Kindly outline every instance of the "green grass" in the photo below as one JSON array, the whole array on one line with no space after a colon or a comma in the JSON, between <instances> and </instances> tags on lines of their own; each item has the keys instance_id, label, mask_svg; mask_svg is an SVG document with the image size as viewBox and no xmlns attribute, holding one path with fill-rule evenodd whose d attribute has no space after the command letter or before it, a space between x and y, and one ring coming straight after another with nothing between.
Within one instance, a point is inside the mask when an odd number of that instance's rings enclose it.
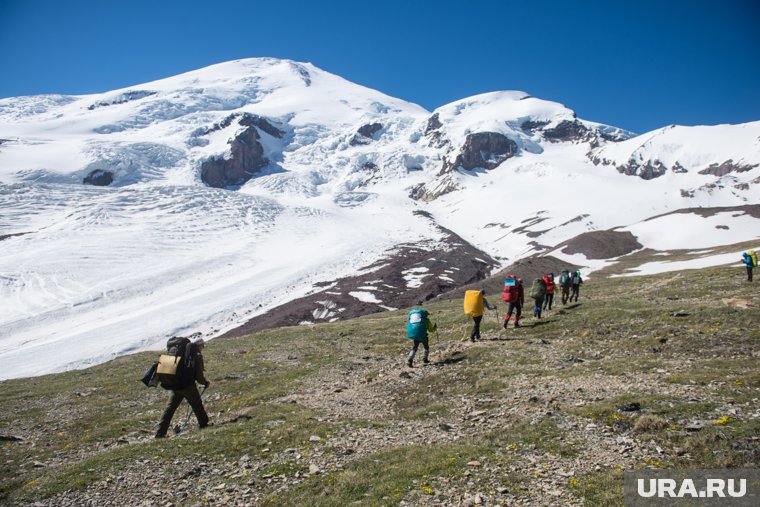
<instances>
[{"instance_id":1,"label":"green grass","mask_svg":"<svg viewBox=\"0 0 760 507\"><path fill-rule=\"evenodd\" d=\"M368 458L360 460L345 470L312 478L302 485L286 493L271 496L262 505L305 505L320 506L349 505L357 501L364 505L395 505L412 491L411 498L435 494L437 477L454 477L464 472L468 461L479 455L477 447L469 445L449 445L432 448L421 446L411 446L377 453Z\"/></svg>"},{"instance_id":2,"label":"green grass","mask_svg":"<svg viewBox=\"0 0 760 507\"><path fill-rule=\"evenodd\" d=\"M627 468L650 466L689 468L757 467L760 421L751 417L760 398L760 367L757 360L760 308L741 309L724 304L724 298L756 299L755 285L743 283L735 270L719 268L642 277L605 279L595 276L583 285L580 303L557 308L540 321L524 318L522 329L501 330L490 313L481 328L486 341L474 346L461 342L472 322L461 314L461 299L439 300L426 306L440 331L431 337L432 365L405 369L404 310L371 315L345 322L262 331L242 338L211 341L206 350L207 375L213 383L203 400L215 426L199 432L193 425L182 437L157 442L150 438L170 394L162 389L146 389L138 380L156 353L139 353L84 370L0 383L0 434L24 437L24 441L0 444L0 503L12 505L51 498L64 491L87 489L103 478L137 468L158 466L167 454L192 462L201 459L219 468L246 455L262 464L255 473L256 487L270 505L334 505L338 504L389 505L430 501L451 502L452 498L438 498L447 487L469 492L468 482L505 485L516 498L527 501L537 479L525 459L561 460L567 468L583 463L563 487L586 505L622 505L622 470L603 466L596 472L594 444L582 430L589 424L664 450L655 462L619 459ZM486 424L467 431L466 440L387 447L344 460L345 468L325 470L282 491L262 479L269 476L302 477L308 472L308 458L316 453L329 461L344 452L332 442L332 435L356 435L363 429L385 435L407 426L428 424L435 432L439 421L462 426L471 410L487 411ZM335 387L374 390L380 404L359 418L282 399L322 388L329 398ZM651 426L647 433L632 433L638 419L645 415L667 422L668 427ZM631 391L614 387L633 374L648 379L644 386ZM575 387L592 379L607 389L601 394L576 391ZM489 465L468 476L467 461L484 459ZM620 412L617 406L636 401L642 405L640 413ZM187 471L174 464L164 470L167 481ZM706 423L701 431L685 431L684 426L700 420ZM250 475L225 479L229 484L246 484ZM521 389L539 401L514 397ZM399 371L411 371L411 378L400 379ZM175 416L175 422L186 413L183 405ZM543 391L562 392L552 400Z\"/></svg>"}]
</instances>

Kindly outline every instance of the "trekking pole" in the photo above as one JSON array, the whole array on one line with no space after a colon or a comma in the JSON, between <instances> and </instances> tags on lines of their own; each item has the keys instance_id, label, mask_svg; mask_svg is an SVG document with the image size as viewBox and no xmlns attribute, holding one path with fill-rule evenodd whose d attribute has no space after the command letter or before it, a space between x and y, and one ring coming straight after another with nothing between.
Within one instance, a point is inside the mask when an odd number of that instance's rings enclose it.
<instances>
[{"instance_id":1,"label":"trekking pole","mask_svg":"<svg viewBox=\"0 0 760 507\"><path fill-rule=\"evenodd\" d=\"M180 434L183 432L187 425L192 412L192 405L190 405L187 415L183 424L179 427L178 431L176 431L176 434ZM206 386L204 386L203 390L200 392L199 399L201 398L204 393L206 389Z\"/></svg>"}]
</instances>

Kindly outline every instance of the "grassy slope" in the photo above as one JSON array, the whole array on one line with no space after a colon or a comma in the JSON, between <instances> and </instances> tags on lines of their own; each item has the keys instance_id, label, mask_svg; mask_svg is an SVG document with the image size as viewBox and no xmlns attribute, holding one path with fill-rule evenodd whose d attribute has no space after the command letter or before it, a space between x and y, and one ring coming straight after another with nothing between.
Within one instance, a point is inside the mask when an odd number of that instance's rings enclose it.
<instances>
[{"instance_id":1,"label":"grassy slope","mask_svg":"<svg viewBox=\"0 0 760 507\"><path fill-rule=\"evenodd\" d=\"M472 345L460 342L467 325L458 299L428 305L440 332L432 340L433 364L408 370L404 366L404 312L390 312L327 325L269 330L240 338L214 341L206 348L207 372L213 384L204 399L215 426L200 433L194 426L182 436L155 442L150 438L168 396L164 390L143 388L138 379L155 354L135 354L90 369L0 383L0 434L23 437L24 441L3 441L0 463L0 502L14 504L98 491L125 495L121 481L160 467L165 483L175 483L201 466L209 482L206 489L167 493L163 500L218 503L224 499L213 492L213 481L224 482L226 494L261 504L282 505L397 504L403 500L418 505L457 501L476 492L493 503L522 501L621 505L623 469L646 467L689 468L758 467L760 424L759 307L741 308L724 303L725 298L756 300L757 285L743 282L743 270L720 268L633 278L594 279L583 285L580 303L540 321L525 318L523 329L502 331L490 313L484 326L484 342ZM635 400L643 410L625 413L617 408ZM310 462L320 466L320 474L308 474ZM175 422L186 414L183 405L175 417Z\"/></svg>"}]
</instances>

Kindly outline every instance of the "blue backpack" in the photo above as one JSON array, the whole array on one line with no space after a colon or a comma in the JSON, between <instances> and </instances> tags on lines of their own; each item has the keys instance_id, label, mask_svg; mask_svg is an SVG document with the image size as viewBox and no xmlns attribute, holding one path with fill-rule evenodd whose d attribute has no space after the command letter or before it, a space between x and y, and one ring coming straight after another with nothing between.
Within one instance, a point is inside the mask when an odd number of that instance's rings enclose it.
<instances>
[{"instance_id":1,"label":"blue backpack","mask_svg":"<svg viewBox=\"0 0 760 507\"><path fill-rule=\"evenodd\" d=\"M427 336L427 322L428 312L423 309L415 309L410 311L408 315L407 332L407 337L416 340L424 340Z\"/></svg>"}]
</instances>

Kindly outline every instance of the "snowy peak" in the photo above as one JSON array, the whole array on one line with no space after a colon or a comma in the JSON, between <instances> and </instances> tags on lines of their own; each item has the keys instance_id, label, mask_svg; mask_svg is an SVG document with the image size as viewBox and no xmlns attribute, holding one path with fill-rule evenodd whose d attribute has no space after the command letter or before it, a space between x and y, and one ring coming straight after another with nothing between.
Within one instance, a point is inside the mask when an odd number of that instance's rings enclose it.
<instances>
[{"instance_id":1,"label":"snowy peak","mask_svg":"<svg viewBox=\"0 0 760 507\"><path fill-rule=\"evenodd\" d=\"M739 248L756 247L758 211L745 205L760 201L760 122L732 126L668 128L638 136L617 128L581 119L570 108L517 91L498 91L460 100L431 111L353 83L308 64L265 57L227 62L161 80L99 94L76 96L51 95L0 99L0 300L8 303L0 315L0 360L15 367L2 375L19 376L79 367L164 343L168 335L199 331L212 338L259 318L270 323L305 324L396 308L484 278L493 270L529 256L553 255L588 272L616 262L619 256L666 247L695 245L726 250L709 262L729 262ZM701 207L717 208L713 217L674 211ZM47 354L38 366L23 364L26 358L64 349L66 354ZM657 237L676 237L663 228L678 228L676 243L659 243ZM596 251L613 240L626 248ZM75 347L51 347L61 340ZM656 261L659 270L670 263Z\"/></svg>"},{"instance_id":2,"label":"snowy peak","mask_svg":"<svg viewBox=\"0 0 760 507\"><path fill-rule=\"evenodd\" d=\"M689 127L671 126L630 139L626 141L601 147L590 155L592 162L602 167L611 167L623 174L639 177L646 180L657 180L665 184L678 185L682 196L692 198L703 196L700 204L709 205L712 194L729 192L743 202L754 202L757 194L753 191L760 183L760 121L745 124Z\"/></svg>"}]
</instances>

